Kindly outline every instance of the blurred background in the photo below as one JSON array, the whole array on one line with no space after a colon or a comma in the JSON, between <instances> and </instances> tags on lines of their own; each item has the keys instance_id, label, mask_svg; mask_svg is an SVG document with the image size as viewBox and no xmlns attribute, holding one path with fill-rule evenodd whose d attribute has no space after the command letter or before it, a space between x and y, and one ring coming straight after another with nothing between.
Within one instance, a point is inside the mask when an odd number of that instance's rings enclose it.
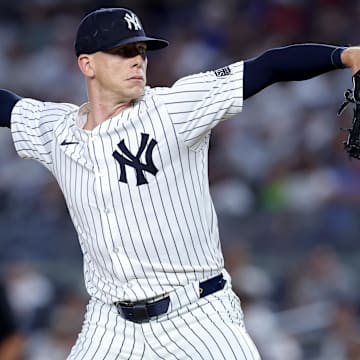
<instances>
[{"instance_id":1,"label":"blurred background","mask_svg":"<svg viewBox=\"0 0 360 360\"><path fill-rule=\"evenodd\" d=\"M209 170L212 194L219 217L220 230L227 268L232 275L234 288L241 297L247 327L265 360L360 360L359 276L360 254L358 243L360 231L360 162L346 157L342 143L348 135L339 129L350 126L352 113L348 109L341 118L335 116L345 89L352 86L350 70L340 70L306 81L273 85L245 102L244 111L240 116L220 125L214 130L211 142ZM132 8L141 18L148 35L168 38L172 46L160 52L149 54L149 85L166 87L182 76L201 71L218 68L238 60L256 56L266 49L298 42L320 42L343 46L359 44L360 1L352 0L196 0L134 0L128 1L52 0L0 1L0 87L9 89L24 97L80 104L86 100L84 84L77 67L72 45L78 22L89 11L99 7L124 6ZM81 253L62 195L52 176L36 162L21 160L15 153L9 130L4 128L0 133L0 263L3 290L0 311L6 314L13 310L15 321L0 316L0 340L7 331L16 335L7 342L9 350L0 349L0 359L43 360L64 360L78 334L87 300L83 282Z\"/></svg>"}]
</instances>

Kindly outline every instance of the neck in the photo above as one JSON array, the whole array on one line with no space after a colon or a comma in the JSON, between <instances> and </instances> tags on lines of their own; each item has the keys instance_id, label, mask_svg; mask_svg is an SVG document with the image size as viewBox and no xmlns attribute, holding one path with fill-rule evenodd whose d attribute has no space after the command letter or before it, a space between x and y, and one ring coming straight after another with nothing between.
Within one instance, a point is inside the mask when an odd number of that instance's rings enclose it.
<instances>
[{"instance_id":1,"label":"neck","mask_svg":"<svg viewBox=\"0 0 360 360\"><path fill-rule=\"evenodd\" d=\"M131 106L132 101L126 102L127 103L111 104L93 103L90 101L88 105L89 112L87 116L87 120L84 127L85 130L91 130L93 129L107 120L115 116L124 110Z\"/></svg>"}]
</instances>

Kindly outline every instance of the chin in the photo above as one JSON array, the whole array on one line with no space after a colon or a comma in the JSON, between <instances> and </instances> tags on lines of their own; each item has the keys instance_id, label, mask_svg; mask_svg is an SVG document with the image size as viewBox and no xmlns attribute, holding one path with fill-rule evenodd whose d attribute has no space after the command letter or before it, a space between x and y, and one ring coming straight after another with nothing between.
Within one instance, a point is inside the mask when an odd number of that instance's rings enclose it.
<instances>
[{"instance_id":1,"label":"chin","mask_svg":"<svg viewBox=\"0 0 360 360\"><path fill-rule=\"evenodd\" d=\"M143 96L145 91L145 87L143 87L138 89L136 90L138 91L134 91L133 94L133 98L136 99L137 99Z\"/></svg>"}]
</instances>

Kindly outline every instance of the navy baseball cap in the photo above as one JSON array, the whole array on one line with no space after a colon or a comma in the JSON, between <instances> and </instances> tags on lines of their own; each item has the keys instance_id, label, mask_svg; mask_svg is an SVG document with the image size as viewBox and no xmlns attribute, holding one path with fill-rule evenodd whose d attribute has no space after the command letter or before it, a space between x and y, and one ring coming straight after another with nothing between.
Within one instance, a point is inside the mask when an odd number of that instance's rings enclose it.
<instances>
[{"instance_id":1,"label":"navy baseball cap","mask_svg":"<svg viewBox=\"0 0 360 360\"><path fill-rule=\"evenodd\" d=\"M101 8L90 13L83 18L78 28L75 41L75 50L76 56L83 54L90 54L99 51L105 51L120 46L138 42L143 42L147 44L147 50L156 50L168 46L168 41L161 39L146 36L145 32L138 16L131 10L124 8Z\"/></svg>"}]
</instances>

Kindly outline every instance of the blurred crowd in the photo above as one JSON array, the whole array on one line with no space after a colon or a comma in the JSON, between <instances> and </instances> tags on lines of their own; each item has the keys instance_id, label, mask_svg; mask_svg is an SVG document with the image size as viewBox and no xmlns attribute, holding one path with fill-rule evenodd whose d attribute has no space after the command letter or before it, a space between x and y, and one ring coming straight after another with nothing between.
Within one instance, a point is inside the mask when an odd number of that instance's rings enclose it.
<instances>
[{"instance_id":1,"label":"blurred crowd","mask_svg":"<svg viewBox=\"0 0 360 360\"><path fill-rule=\"evenodd\" d=\"M232 275L234 288L241 297L247 326L265 360L360 360L360 299L358 275L360 254L357 242L360 231L360 162L349 160L343 150L346 131L340 131L351 124L351 111L346 111L340 119L336 114L346 88L352 87L350 70L340 70L303 82L284 83L273 85L245 102L243 113L236 118L221 124L214 130L211 142L209 172L214 203L219 215L220 230L227 268ZM85 88L78 69L72 46L77 25L85 13L98 7L127 6L139 13L148 34L167 38L171 47L149 55L149 83L154 86L168 86L180 77L196 72L218 68L235 61L255 56L268 48L303 42L319 42L343 46L359 44L360 2L355 0L171 0L92 1L78 0L19 0L12 2L0 2L0 88L7 88L25 97L81 104L86 100ZM14 150L9 130L3 129L0 133L0 267L4 291L0 291L0 312L13 315L0 318L0 359L5 360L60 360L65 358L79 331L87 300L82 279L80 248L61 193L52 176L36 162L19 159ZM7 332L11 341L2 341Z\"/></svg>"}]
</instances>

